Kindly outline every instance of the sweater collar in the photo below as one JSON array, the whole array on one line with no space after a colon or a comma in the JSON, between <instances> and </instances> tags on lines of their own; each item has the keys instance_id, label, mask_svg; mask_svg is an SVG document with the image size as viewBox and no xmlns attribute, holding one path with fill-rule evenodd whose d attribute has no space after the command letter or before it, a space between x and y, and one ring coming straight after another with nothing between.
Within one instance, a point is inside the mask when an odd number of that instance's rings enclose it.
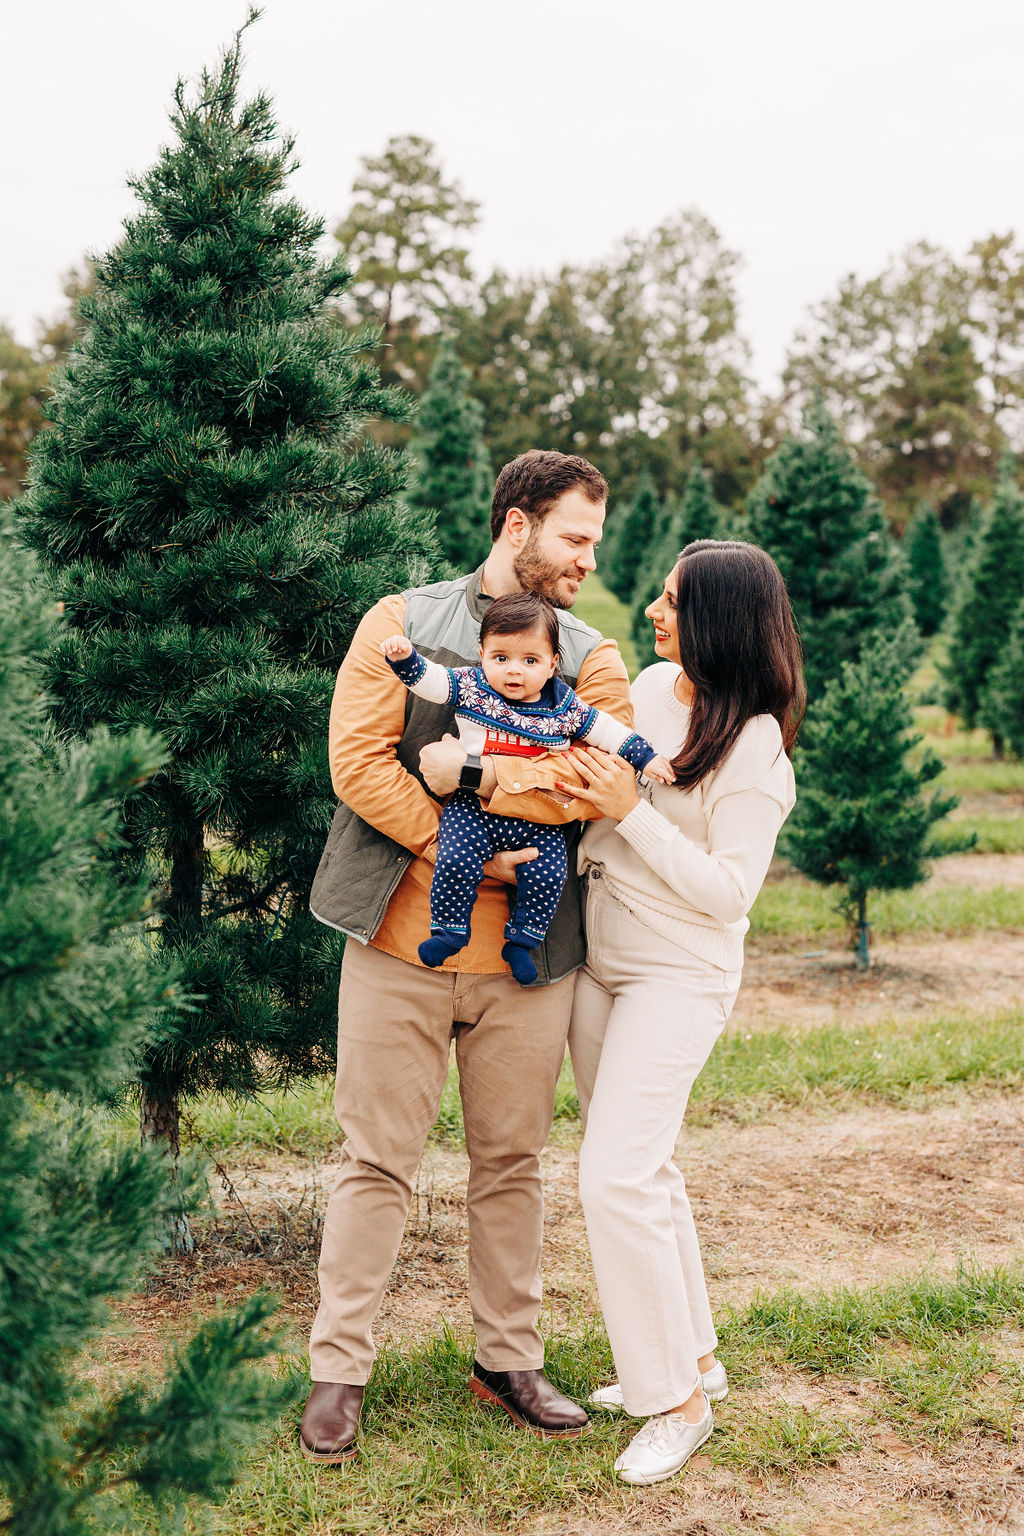
<instances>
[{"instance_id":1,"label":"sweater collar","mask_svg":"<svg viewBox=\"0 0 1024 1536\"><path fill-rule=\"evenodd\" d=\"M492 596L484 592L482 583L484 567L482 563L469 577L466 593L466 601L470 614L478 623L482 620L493 600Z\"/></svg>"}]
</instances>

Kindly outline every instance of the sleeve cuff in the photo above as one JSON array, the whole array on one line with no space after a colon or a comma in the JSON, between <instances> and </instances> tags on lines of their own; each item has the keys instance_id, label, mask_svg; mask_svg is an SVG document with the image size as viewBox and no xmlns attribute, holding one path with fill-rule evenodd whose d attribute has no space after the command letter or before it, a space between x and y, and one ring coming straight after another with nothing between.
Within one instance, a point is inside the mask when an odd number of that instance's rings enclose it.
<instances>
[{"instance_id":1,"label":"sleeve cuff","mask_svg":"<svg viewBox=\"0 0 1024 1536\"><path fill-rule=\"evenodd\" d=\"M646 767L653 757L657 755L655 751L647 741L637 733L633 733L626 740L619 749L617 754L636 770L641 770Z\"/></svg>"},{"instance_id":2,"label":"sleeve cuff","mask_svg":"<svg viewBox=\"0 0 1024 1536\"><path fill-rule=\"evenodd\" d=\"M647 800L641 799L628 815L616 824L616 831L644 858L659 845L664 844L676 830Z\"/></svg>"}]
</instances>

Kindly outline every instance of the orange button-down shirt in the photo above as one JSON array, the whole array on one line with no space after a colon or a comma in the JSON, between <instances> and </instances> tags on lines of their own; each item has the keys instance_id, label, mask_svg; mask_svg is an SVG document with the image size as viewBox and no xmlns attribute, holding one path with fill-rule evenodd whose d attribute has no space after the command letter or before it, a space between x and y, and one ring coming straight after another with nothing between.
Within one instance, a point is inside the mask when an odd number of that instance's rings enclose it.
<instances>
[{"instance_id":1,"label":"orange button-down shirt","mask_svg":"<svg viewBox=\"0 0 1024 1536\"><path fill-rule=\"evenodd\" d=\"M359 817L416 855L400 883L371 942L379 948L413 964L420 964L416 948L430 932L429 896L441 807L397 759L396 748L405 728L407 690L387 664L379 647L384 639L403 632L405 605L401 595L383 597L362 619L338 674L330 715L329 754L334 791ZM581 782L563 754L550 753L538 758L493 758L498 784L487 806L488 811L551 825L589 817L591 808L554 788L556 780ZM500 953L509 910L505 883L485 877L474 906L469 944L442 965L441 970L488 975L509 970ZM632 728L632 714L627 673L614 641L602 640L584 661L575 688L585 701Z\"/></svg>"}]
</instances>

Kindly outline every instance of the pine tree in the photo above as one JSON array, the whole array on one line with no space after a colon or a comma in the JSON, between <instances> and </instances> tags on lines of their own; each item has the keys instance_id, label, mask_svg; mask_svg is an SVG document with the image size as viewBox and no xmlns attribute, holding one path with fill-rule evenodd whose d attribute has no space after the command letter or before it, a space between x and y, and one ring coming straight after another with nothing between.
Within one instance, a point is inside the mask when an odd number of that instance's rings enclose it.
<instances>
[{"instance_id":1,"label":"pine tree","mask_svg":"<svg viewBox=\"0 0 1024 1536\"><path fill-rule=\"evenodd\" d=\"M482 437L483 410L470 393L470 375L460 362L451 340L443 340L431 370L429 385L420 400L415 433L409 449L414 468L406 499L410 505L436 517L436 526L442 552L449 561L463 571L475 568L487 555L491 546L489 519L491 495L491 473Z\"/></svg>"},{"instance_id":2,"label":"pine tree","mask_svg":"<svg viewBox=\"0 0 1024 1536\"><path fill-rule=\"evenodd\" d=\"M1005 744L1017 758L1024 758L1024 597L1013 620L1006 644L988 673L980 704L979 718L1002 749Z\"/></svg>"},{"instance_id":3,"label":"pine tree","mask_svg":"<svg viewBox=\"0 0 1024 1536\"><path fill-rule=\"evenodd\" d=\"M939 521L933 508L927 502L921 503L906 532L905 539L907 585L918 627L924 637L934 635L942 624L949 603L949 583Z\"/></svg>"},{"instance_id":4,"label":"pine tree","mask_svg":"<svg viewBox=\"0 0 1024 1536\"><path fill-rule=\"evenodd\" d=\"M645 472L639 479L635 497L625 511L619 513L606 538L600 573L603 583L624 603L631 605L635 586L651 555L653 542L662 529L663 509L653 481Z\"/></svg>"},{"instance_id":5,"label":"pine tree","mask_svg":"<svg viewBox=\"0 0 1024 1536\"><path fill-rule=\"evenodd\" d=\"M907 673L905 637L873 637L856 662L844 662L805 716L796 765L800 796L782 840L786 857L813 881L841 886L840 908L853 928L858 965L869 965L867 899L872 891L910 888L925 879L930 828L956 806L957 798L923 791L943 769L938 757L928 752L912 768L906 756L922 739L912 731L912 712L904 691Z\"/></svg>"},{"instance_id":6,"label":"pine tree","mask_svg":"<svg viewBox=\"0 0 1024 1536\"><path fill-rule=\"evenodd\" d=\"M695 460L689 472L681 501L666 503L660 531L653 543L651 556L644 560L634 593L632 623L632 634L639 666L647 666L659 659L654 650L652 624L645 616L646 609L662 589L666 575L672 570L684 545L696 540L723 537L724 509L715 501L707 475L699 460Z\"/></svg>"},{"instance_id":7,"label":"pine tree","mask_svg":"<svg viewBox=\"0 0 1024 1536\"><path fill-rule=\"evenodd\" d=\"M968 729L975 727L989 674L1003 654L1024 585L1024 498L1017 483L1015 461L1007 454L1002 462L994 495L972 547L969 567L959 591L951 628L949 658L945 671L947 707L959 713ZM1002 746L998 734L994 738L997 756Z\"/></svg>"},{"instance_id":8,"label":"pine tree","mask_svg":"<svg viewBox=\"0 0 1024 1536\"><path fill-rule=\"evenodd\" d=\"M749 499L749 537L774 556L785 578L802 638L809 698L817 697L844 661L855 659L870 635L900 631L910 640L910 631L900 627L911 611L908 597L900 589L901 571L880 509L868 481L854 463L823 407L816 405L806 414L804 435L789 437L768 462Z\"/></svg>"},{"instance_id":9,"label":"pine tree","mask_svg":"<svg viewBox=\"0 0 1024 1536\"><path fill-rule=\"evenodd\" d=\"M381 595L430 578L436 544L422 517L397 505L405 471L396 455L361 436L367 415L398 416L405 406L364 359L367 335L352 336L337 324L330 305L349 280L340 260L325 266L314 253L323 225L282 194L292 163L292 142L280 140L267 98L238 103L242 34L191 94L178 83L173 141L135 188L143 205L117 246L96 264L96 293L81 304L87 331L63 372L50 411L54 426L39 438L21 519L66 607L69 624L50 656L49 680L62 730L78 734L101 722L122 733L139 724L158 728L171 749L168 766L132 798L126 811L130 859L163 877L154 942L177 956L197 1009L168 1023L141 1066L144 1129L178 1147L179 1100L209 1088L244 1096L334 1063L339 939L308 914L308 892L332 814L325 730L335 672L361 614Z\"/></svg>"},{"instance_id":10,"label":"pine tree","mask_svg":"<svg viewBox=\"0 0 1024 1536\"><path fill-rule=\"evenodd\" d=\"M129 1382L103 1403L75 1378L81 1351L109 1320L108 1299L128 1291L151 1265L172 1214L181 1207L186 1179L169 1184L163 1158L152 1148L110 1146L109 1117L100 1110L128 1075L131 1061L159 1021L181 1005L180 987L140 941L149 890L142 878L118 879L110 856L119 839L119 798L138 780L159 771L165 755L158 740L140 728L114 737L101 728L88 739L60 748L51 737L44 710L37 653L47 644L54 613L32 581L29 557L17 548L9 518L0 525L0 1105L0 1506L7 1506L0 1525L13 1536L82 1536L99 1530L127 1530L136 1510L123 1501L128 1484L171 1518L189 1495L215 1496L226 1491L239 1452L268 1414L282 1402L282 1388L256 1378L250 1364L274 1347L261 1326L272 1308L262 1296L210 1321L182 1346L162 1385Z\"/></svg>"}]
</instances>

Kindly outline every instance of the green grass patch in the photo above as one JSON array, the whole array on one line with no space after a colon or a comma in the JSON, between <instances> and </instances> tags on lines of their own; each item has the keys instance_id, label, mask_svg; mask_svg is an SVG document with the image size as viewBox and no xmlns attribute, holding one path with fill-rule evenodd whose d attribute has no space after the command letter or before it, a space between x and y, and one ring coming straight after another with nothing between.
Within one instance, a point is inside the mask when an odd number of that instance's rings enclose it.
<instances>
[{"instance_id":1,"label":"green grass patch","mask_svg":"<svg viewBox=\"0 0 1024 1536\"><path fill-rule=\"evenodd\" d=\"M311 1157L321 1156L338 1146L340 1135L333 1109L333 1078L320 1078L284 1091L269 1092L257 1100L236 1101L217 1094L209 1094L189 1105L183 1130L187 1139L192 1125L199 1143L215 1154L269 1150Z\"/></svg>"},{"instance_id":2,"label":"green grass patch","mask_svg":"<svg viewBox=\"0 0 1024 1536\"><path fill-rule=\"evenodd\" d=\"M735 1353L747 1370L765 1374L784 1366L821 1375L873 1379L884 1396L882 1411L887 1419L921 1438L945 1444L970 1430L985 1429L1010 1441L1024 1396L1019 1374L1010 1361L1001 1369L996 1343L999 1327L1024 1322L1024 1271L997 1269L985 1272L962 1269L948 1281L927 1274L876 1289L843 1288L810 1296L790 1289L759 1298L720 1329L724 1359ZM995 1374L1001 1379L994 1385L985 1379Z\"/></svg>"},{"instance_id":3,"label":"green grass patch","mask_svg":"<svg viewBox=\"0 0 1024 1536\"><path fill-rule=\"evenodd\" d=\"M693 1088L688 1113L689 1123L705 1123L721 1115L751 1121L786 1106L825 1109L866 1101L906 1104L958 1089L1001 1090L1024 1088L1024 1011L1015 1009L991 1016L947 1016L908 1025L828 1026L805 1030L782 1028L746 1034L731 1030L723 1036ZM261 1101L239 1105L212 1094L191 1107L190 1116L201 1144L217 1155L260 1151L288 1152L317 1158L336 1151L340 1136L332 1109L332 1083L326 1079L287 1092L266 1095ZM433 1138L458 1144L465 1140L455 1067L450 1069ZM555 1100L555 1126L576 1132L580 1108L568 1059L559 1077Z\"/></svg>"},{"instance_id":4,"label":"green grass patch","mask_svg":"<svg viewBox=\"0 0 1024 1536\"><path fill-rule=\"evenodd\" d=\"M869 900L869 919L877 934L932 933L950 936L975 932L1024 928L1024 887L997 887L985 890L924 884L910 890L875 893ZM763 886L750 916L752 938L812 939L845 931L847 924L837 908L841 888L815 885L795 874Z\"/></svg>"},{"instance_id":5,"label":"green grass patch","mask_svg":"<svg viewBox=\"0 0 1024 1536\"><path fill-rule=\"evenodd\" d=\"M857 1027L830 1025L804 1031L786 1028L752 1033L728 1032L720 1040L692 1090L687 1119L708 1119L721 1113L747 1119L760 1117L778 1107L836 1108L852 1102L870 1101L906 1104L959 1087L1003 1090L1024 1087L1024 1011L1018 1008L985 1018L972 1015L945 1017L898 1026L889 1022Z\"/></svg>"},{"instance_id":6,"label":"green grass patch","mask_svg":"<svg viewBox=\"0 0 1024 1536\"><path fill-rule=\"evenodd\" d=\"M975 840L971 852L993 854L1016 854L1024 852L1024 814L1007 815L968 814L952 817L947 825L952 835L958 835L962 831L973 834Z\"/></svg>"},{"instance_id":7,"label":"green grass patch","mask_svg":"<svg viewBox=\"0 0 1024 1536\"><path fill-rule=\"evenodd\" d=\"M584 582L573 611L583 622L600 631L605 637L615 639L630 677L634 676L638 669L636 655L631 633L632 616L630 610L601 582L599 577L591 573Z\"/></svg>"},{"instance_id":8,"label":"green grass patch","mask_svg":"<svg viewBox=\"0 0 1024 1536\"><path fill-rule=\"evenodd\" d=\"M924 733L928 745L943 761L992 759L993 753L992 739L988 732L982 729L967 731L961 728L948 729L951 716L939 705L922 705L914 708L913 715L916 729Z\"/></svg>"}]
</instances>

